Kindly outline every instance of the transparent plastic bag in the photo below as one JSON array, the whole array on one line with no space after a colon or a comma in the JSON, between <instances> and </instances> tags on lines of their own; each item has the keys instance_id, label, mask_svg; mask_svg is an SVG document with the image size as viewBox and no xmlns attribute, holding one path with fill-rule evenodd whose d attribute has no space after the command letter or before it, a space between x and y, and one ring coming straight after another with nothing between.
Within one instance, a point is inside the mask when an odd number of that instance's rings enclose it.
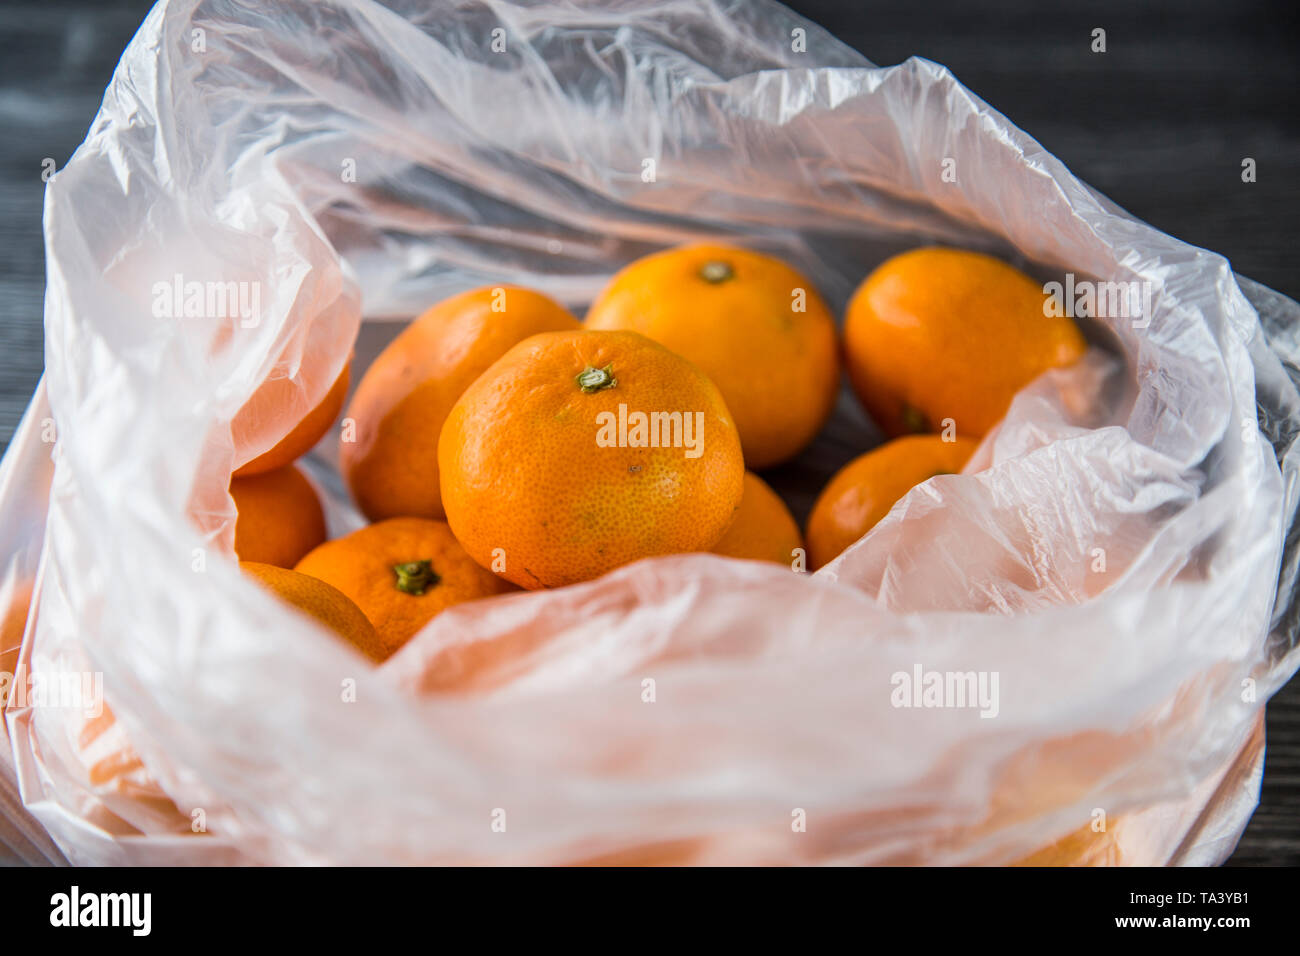
<instances>
[{"instance_id":1,"label":"transparent plastic bag","mask_svg":"<svg viewBox=\"0 0 1300 956\"><path fill-rule=\"evenodd\" d=\"M12 777L25 807L4 803L6 844L22 859L55 858L41 826L73 863L555 863L585 861L862 863L1215 862L1229 853L1258 795L1264 701L1293 672L1297 431L1297 324L1263 325L1223 259L1134 222L930 61L878 70L815 26L770 3L285 2L269 5L166 1L153 10L124 55L86 142L47 188L47 376L0 474L6 594L36 588L20 664L35 674L99 673L113 718L9 702ZM872 533L817 575L697 554L641 562L580 586L460 606L443 614L387 664L374 670L238 574L228 473L278 441L284 420L253 397L271 380L276 404L299 416L323 396L361 336L381 336L439 297L482 283L524 283L581 308L617 266L658 247L703 238L748 244L788 258L836 304L887 254L932 241L995 252L1040 275L1146 282L1154 292L1149 322L1104 321L1110 346L1024 390L965 475L938 478L906 497ZM917 670L998 675L997 713L893 706L894 676ZM197 281L259 290L259 319L168 316L168 284ZM862 442L861 413L844 400L829 431ZM335 530L357 523L345 500L333 499ZM316 474L338 489L327 448ZM130 746L143 764L112 764Z\"/></svg>"}]
</instances>

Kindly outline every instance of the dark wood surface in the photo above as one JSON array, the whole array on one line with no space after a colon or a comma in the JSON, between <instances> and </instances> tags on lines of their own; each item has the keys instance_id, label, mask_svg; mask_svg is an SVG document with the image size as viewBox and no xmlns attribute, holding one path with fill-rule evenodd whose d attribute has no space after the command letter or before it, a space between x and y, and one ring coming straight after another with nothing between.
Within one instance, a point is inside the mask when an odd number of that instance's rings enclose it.
<instances>
[{"instance_id":1,"label":"dark wood surface","mask_svg":"<svg viewBox=\"0 0 1300 956\"><path fill-rule=\"evenodd\" d=\"M1111 0L1068 11L1030 0L1021 3L918 0L890 5L849 0L803 0L789 4L883 66L917 54L947 65L966 85L1062 159L1076 174L1137 216L1186 241L1224 253L1238 272L1300 299L1300 276L1293 265L1300 198L1300 67L1293 2L1183 0L1175 3L1140 4ZM41 169L46 157L62 167L85 135L116 61L151 4L136 0L7 0L0 8L0 447L6 446L41 374L44 279ZM1231 864L1300 864L1300 681L1293 680L1268 706L1268 755L1260 804ZM1240 165L1246 156L1257 160L1257 182L1242 183ZM1091 33L1106 29L1107 53L1091 52Z\"/></svg>"}]
</instances>

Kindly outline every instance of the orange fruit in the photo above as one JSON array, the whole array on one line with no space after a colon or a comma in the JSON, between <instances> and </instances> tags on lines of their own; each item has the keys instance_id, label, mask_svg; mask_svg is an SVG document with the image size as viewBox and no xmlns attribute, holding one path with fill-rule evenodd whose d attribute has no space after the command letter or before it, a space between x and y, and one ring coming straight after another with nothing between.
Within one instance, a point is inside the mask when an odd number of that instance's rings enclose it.
<instances>
[{"instance_id":1,"label":"orange fruit","mask_svg":"<svg viewBox=\"0 0 1300 956\"><path fill-rule=\"evenodd\" d=\"M3 691L0 695L0 708L4 707L17 679L16 669L33 595L33 580L19 577L13 585L0 620L0 676L0 680ZM7 725L2 729L7 733Z\"/></svg>"},{"instance_id":2,"label":"orange fruit","mask_svg":"<svg viewBox=\"0 0 1300 956\"><path fill-rule=\"evenodd\" d=\"M438 437L448 412L466 388L514 344L538 332L579 329L579 323L568 311L545 295L518 287L486 287L465 292L432 306L396 337L365 371L345 416L355 423L355 440L340 443L341 469L359 509L372 520L401 516L443 518L437 456Z\"/></svg>"},{"instance_id":3,"label":"orange fruit","mask_svg":"<svg viewBox=\"0 0 1300 956\"><path fill-rule=\"evenodd\" d=\"M356 603L338 589L324 581L296 571L257 562L240 561L241 569L283 600L309 615L347 641L375 662L388 655L372 624Z\"/></svg>"},{"instance_id":4,"label":"orange fruit","mask_svg":"<svg viewBox=\"0 0 1300 956\"><path fill-rule=\"evenodd\" d=\"M743 497L734 522L713 547L712 553L742 559L768 561L792 567L796 557L794 552L803 546L799 528L782 499L759 476L747 471L744 476Z\"/></svg>"},{"instance_id":5,"label":"orange fruit","mask_svg":"<svg viewBox=\"0 0 1300 956\"><path fill-rule=\"evenodd\" d=\"M456 604L514 590L506 581L475 563L465 552L444 522L420 518L395 518L379 522L318 546L299 562L295 570L331 584L357 604L376 629L383 659L395 652L441 611Z\"/></svg>"},{"instance_id":6,"label":"orange fruit","mask_svg":"<svg viewBox=\"0 0 1300 956\"><path fill-rule=\"evenodd\" d=\"M693 245L665 251L637 260L616 274L587 313L585 324L591 330L623 329L642 333L695 363L718 387L736 423L748 468L765 468L791 458L811 441L832 412L838 388L839 370L834 318L808 279L778 259L747 250L719 245Z\"/></svg>"},{"instance_id":7,"label":"orange fruit","mask_svg":"<svg viewBox=\"0 0 1300 956\"><path fill-rule=\"evenodd\" d=\"M230 492L237 509L235 536L235 551L240 560L291 568L308 552L326 539L326 524L321 504L314 488L296 465L290 464L271 471L245 477L231 478Z\"/></svg>"},{"instance_id":8,"label":"orange fruit","mask_svg":"<svg viewBox=\"0 0 1300 956\"><path fill-rule=\"evenodd\" d=\"M1085 341L1070 317L1045 315L1046 296L1040 284L1016 269L992 257L968 251L934 247L909 251L883 262L862 283L848 304L844 329L846 362L852 385L875 422L890 435L941 431L945 419L952 419L959 434L980 438L1004 417L1015 393L1048 369L1071 365L1087 351Z\"/></svg>"},{"instance_id":9,"label":"orange fruit","mask_svg":"<svg viewBox=\"0 0 1300 956\"><path fill-rule=\"evenodd\" d=\"M291 463L313 448L329 429L339 415L348 391L350 368L350 362L343 369L323 399L272 448L236 469L233 475L240 477L267 472ZM298 387L288 379L268 380L240 410L232 422L232 430L237 434L248 429L263 415L275 414L275 410L289 400Z\"/></svg>"},{"instance_id":10,"label":"orange fruit","mask_svg":"<svg viewBox=\"0 0 1300 956\"><path fill-rule=\"evenodd\" d=\"M815 570L827 564L874 527L911 488L937 475L958 473L979 445L974 441L959 437L950 442L937 435L915 435L893 440L851 461L832 478L815 503L807 524L807 540L810 565Z\"/></svg>"},{"instance_id":11,"label":"orange fruit","mask_svg":"<svg viewBox=\"0 0 1300 956\"><path fill-rule=\"evenodd\" d=\"M516 345L465 391L446 419L439 447L442 499L452 529L473 559L529 589L560 586L594 578L614 568L645 557L710 549L727 529L741 501L744 471L739 438L717 387L694 365L648 338L632 332L582 331L538 334Z\"/></svg>"},{"instance_id":12,"label":"orange fruit","mask_svg":"<svg viewBox=\"0 0 1300 956\"><path fill-rule=\"evenodd\" d=\"M1122 861L1118 840L1119 826L1117 821L1106 830L1094 831L1091 825L1086 825L1055 842L1009 865L1018 867L1107 866L1118 866Z\"/></svg>"}]
</instances>

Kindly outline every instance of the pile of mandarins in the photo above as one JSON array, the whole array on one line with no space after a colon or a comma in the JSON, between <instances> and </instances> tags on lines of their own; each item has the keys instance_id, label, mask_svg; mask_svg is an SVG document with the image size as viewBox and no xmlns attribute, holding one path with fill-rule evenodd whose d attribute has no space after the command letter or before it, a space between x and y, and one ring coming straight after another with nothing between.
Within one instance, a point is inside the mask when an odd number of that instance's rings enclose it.
<instances>
[{"instance_id":1,"label":"pile of mandarins","mask_svg":"<svg viewBox=\"0 0 1300 956\"><path fill-rule=\"evenodd\" d=\"M446 606L516 590L558 587L585 581L644 557L701 551L816 570L865 535L910 488L935 476L961 471L982 437L1003 417L1015 392L1047 369L1070 365L1084 355L1085 342L1070 318L1046 314L1042 287L1016 269L982 254L942 248L921 248L889 259L867 277L849 302L841 342L832 314L805 277L775 258L730 246L696 245L653 254L622 269L592 305L583 323L543 294L517 287L478 288L438 303L408 326L365 371L347 411L339 463L354 500L372 525L330 542L315 489L292 462L316 443L339 415L348 388L347 368L324 400L273 449L236 470L229 487L238 511L235 549L245 568L272 591L316 617L376 661L387 658ZM826 485L807 523L807 560L799 528L781 498L754 473L796 457L824 426L838 398L841 352L851 384L874 421L894 439L849 463Z\"/></svg>"}]
</instances>

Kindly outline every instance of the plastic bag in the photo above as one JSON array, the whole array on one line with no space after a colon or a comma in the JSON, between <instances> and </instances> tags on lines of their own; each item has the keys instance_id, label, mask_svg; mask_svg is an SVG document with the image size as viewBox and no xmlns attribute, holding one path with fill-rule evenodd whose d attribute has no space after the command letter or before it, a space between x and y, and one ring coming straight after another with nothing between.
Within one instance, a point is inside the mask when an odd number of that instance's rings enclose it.
<instances>
[{"instance_id":1,"label":"plastic bag","mask_svg":"<svg viewBox=\"0 0 1300 956\"><path fill-rule=\"evenodd\" d=\"M0 475L6 591L35 582L22 659L34 675L98 674L116 727L68 707L8 705L14 779L26 810L5 802L6 842L23 859L55 858L41 826L71 862L797 862L802 863L1215 862L1230 852L1258 793L1264 701L1294 670L1298 397L1278 355L1297 368L1297 324L1264 330L1224 260L1139 224L1073 178L1060 163L930 61L878 70L815 26L772 3L285 2L267 6L172 0L155 7L124 55L86 142L47 188L47 376ZM620 264L657 247L702 238L741 242L787 257L837 305L886 254L931 241L996 252L1036 273L1150 283L1149 322L1104 321L1113 339L1078 369L1047 376L1022 393L967 475L942 477L908 495L870 535L817 575L697 554L641 562L584 585L460 606L443 614L384 667L372 669L242 578L233 562L229 470L276 443L276 417L239 412L269 379L280 402L304 414L326 391L351 351L359 319L404 319L442 296L480 283L525 283L581 307ZM898 674L997 675L996 711L897 706ZM192 281L257 294L261 309L186 316L184 290ZM844 400L828 434L865 450L861 413ZM128 739L144 763L97 776ZM358 519L334 499L335 531ZM399 326L367 321L362 340Z\"/></svg>"}]
</instances>

